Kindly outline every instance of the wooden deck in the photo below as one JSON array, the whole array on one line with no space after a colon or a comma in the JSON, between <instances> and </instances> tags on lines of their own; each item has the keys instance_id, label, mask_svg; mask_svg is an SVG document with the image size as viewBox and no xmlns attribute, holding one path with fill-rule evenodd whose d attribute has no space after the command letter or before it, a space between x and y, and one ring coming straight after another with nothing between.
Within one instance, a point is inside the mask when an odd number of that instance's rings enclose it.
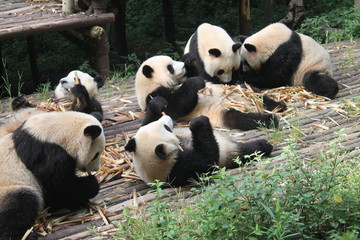
<instances>
[{"instance_id":1,"label":"wooden deck","mask_svg":"<svg viewBox=\"0 0 360 240\"><path fill-rule=\"evenodd\" d=\"M122 218L122 209L130 207L140 207L155 198L154 194L148 193L149 189L141 180L137 180L137 176L131 167L131 155L124 151L124 145L128 138L132 137L138 128L143 115L137 104L134 91L134 78L130 77L126 83L126 88L117 85L113 86L108 81L102 90L102 103L104 107L106 120L103 121L107 140L107 150L102 162L102 167L97 175L101 185L100 193L93 200L90 207L71 212L59 212L45 218L46 212L35 228L44 235L41 239L51 240L60 239L92 239L96 236L86 228L90 226L96 227L97 236L104 236L104 239L110 239L116 228L112 223ZM359 113L360 107L360 41L351 42L347 41L327 45L333 62L334 77L340 85L340 91L335 99L321 103L315 104L310 100L287 105L295 111L288 115L281 115L280 128L284 135L290 135L295 127L302 134L299 139L298 150L305 161L318 154L320 149L326 147L329 142L338 137L334 132L342 129L346 134L346 138L343 143L346 149L355 156L360 154L360 115L353 115L343 111L350 107L354 109ZM244 140L262 138L267 138L264 130L254 130L243 133L237 140ZM285 143L279 142L274 144L274 150L270 157L274 166L281 164L282 160L279 156ZM291 122L295 117L299 123L295 126ZM171 194L175 194L176 189L167 189ZM251 169L256 168L256 164L248 168Z\"/></svg>"},{"instance_id":2,"label":"wooden deck","mask_svg":"<svg viewBox=\"0 0 360 240\"><path fill-rule=\"evenodd\" d=\"M105 13L98 15L87 15L83 12L66 15L62 13L62 6L61 1L47 0L30 1L20 0L2 0L0 6L0 41L14 38L34 35L44 33L75 29L81 28L113 22L115 17L113 13Z\"/></svg>"}]
</instances>

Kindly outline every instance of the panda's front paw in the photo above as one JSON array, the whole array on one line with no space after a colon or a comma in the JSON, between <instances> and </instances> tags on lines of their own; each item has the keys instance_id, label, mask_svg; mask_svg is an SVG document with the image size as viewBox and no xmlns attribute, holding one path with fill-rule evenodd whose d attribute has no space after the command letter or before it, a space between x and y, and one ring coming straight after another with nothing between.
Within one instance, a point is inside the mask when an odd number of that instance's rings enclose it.
<instances>
[{"instance_id":1,"label":"panda's front paw","mask_svg":"<svg viewBox=\"0 0 360 240\"><path fill-rule=\"evenodd\" d=\"M167 100L162 97L156 96L158 97L156 97L149 101L147 108L147 111L151 111L153 113L160 113L165 111L168 103Z\"/></svg>"},{"instance_id":2,"label":"panda's front paw","mask_svg":"<svg viewBox=\"0 0 360 240\"><path fill-rule=\"evenodd\" d=\"M207 128L211 128L211 125L208 117L202 115L202 116L197 117L191 120L190 125L189 127L191 131L197 130L198 129Z\"/></svg>"},{"instance_id":3,"label":"panda's front paw","mask_svg":"<svg viewBox=\"0 0 360 240\"><path fill-rule=\"evenodd\" d=\"M87 200L92 198L96 196L98 194L100 187L100 186L95 175L91 175L86 177L87 179L87 188L86 192L87 196Z\"/></svg>"},{"instance_id":4,"label":"panda's front paw","mask_svg":"<svg viewBox=\"0 0 360 240\"><path fill-rule=\"evenodd\" d=\"M11 106L12 104L12 110L15 111L22 108L29 107L35 107L29 103L24 96L20 96L16 98L12 101Z\"/></svg>"},{"instance_id":5,"label":"panda's front paw","mask_svg":"<svg viewBox=\"0 0 360 240\"><path fill-rule=\"evenodd\" d=\"M76 97L79 98L83 98L88 96L88 93L85 87L86 86L84 86L80 84L76 84L75 86L70 89L71 93Z\"/></svg>"}]
</instances>

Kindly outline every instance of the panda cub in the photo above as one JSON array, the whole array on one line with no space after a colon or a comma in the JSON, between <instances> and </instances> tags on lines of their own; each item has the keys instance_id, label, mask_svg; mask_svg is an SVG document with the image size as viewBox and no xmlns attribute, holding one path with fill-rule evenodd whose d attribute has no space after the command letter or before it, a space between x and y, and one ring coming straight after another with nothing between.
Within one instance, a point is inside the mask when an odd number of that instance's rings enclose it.
<instances>
[{"instance_id":1,"label":"panda cub","mask_svg":"<svg viewBox=\"0 0 360 240\"><path fill-rule=\"evenodd\" d=\"M88 113L88 114L92 113L98 117L100 121L102 120L103 112L101 105L98 99L99 94L98 89L102 87L105 81L103 77L100 75L95 76L95 79L88 74L78 70L74 70L69 73L66 77L60 79L59 83L55 89L55 94L56 98L63 98L72 102L71 110L81 112ZM75 82L78 78L79 83ZM79 99L79 101L76 100Z\"/></svg>"},{"instance_id":2,"label":"panda cub","mask_svg":"<svg viewBox=\"0 0 360 240\"><path fill-rule=\"evenodd\" d=\"M332 68L329 53L319 44L313 39L308 36L293 31L285 25L281 23L274 23L245 39L240 51L241 59L240 73L242 80L256 87L263 88L274 88L282 86L294 86L303 85L308 90L316 94L330 98L334 98L339 89L337 82L332 77Z\"/></svg>"},{"instance_id":3,"label":"panda cub","mask_svg":"<svg viewBox=\"0 0 360 240\"><path fill-rule=\"evenodd\" d=\"M204 79L213 83L235 84L239 77L237 71L240 65L240 59L239 50L242 44L238 43L235 43L225 30L220 27L208 23L204 23L199 26L194 34L190 37L184 50L184 55L182 59L186 64L189 77L194 76L200 76Z\"/></svg>"},{"instance_id":4,"label":"panda cub","mask_svg":"<svg viewBox=\"0 0 360 240\"><path fill-rule=\"evenodd\" d=\"M223 127L232 129L249 130L258 128L260 126L270 127L278 125L278 120L275 114L247 112L242 112L232 108L227 99L219 93L225 92L221 85L211 84L206 87L209 89L210 94L201 94L197 91L205 87L205 81L200 77L185 78L186 72L184 63L176 61L167 56L160 55L152 57L143 62L136 74L135 83L135 87L138 104L142 110L147 110L147 105L150 100L157 96L165 98L168 103L165 112L172 118L178 121L189 121L194 118L203 115L208 117L213 127ZM266 109L272 108L273 101L263 99ZM233 94L232 98L241 100L242 96Z\"/></svg>"},{"instance_id":5,"label":"panda cub","mask_svg":"<svg viewBox=\"0 0 360 240\"><path fill-rule=\"evenodd\" d=\"M79 177L75 174L76 169L85 172L95 171L99 169L100 161L100 155L105 149L105 138L103 129L99 121L91 115L77 112L51 112L34 115L28 119L12 133L8 134L0 139L0 239L20 239L24 234L35 222L39 211L46 207L58 208L63 207L75 208L81 205L98 194L99 188L99 183L94 175Z\"/></svg>"},{"instance_id":6,"label":"panda cub","mask_svg":"<svg viewBox=\"0 0 360 240\"><path fill-rule=\"evenodd\" d=\"M207 116L200 116L191 120L189 128L173 128L173 122L170 117L161 113L167 104L166 100L160 97L156 97L149 102L149 106L141 127L133 138L129 140L124 149L133 153L133 162L136 172L146 184L158 180L167 182L172 186L183 186L190 183L192 179L197 180L202 173L212 172L214 166L233 168L237 166L234 159L239 157L243 164L249 159L243 156L258 152L268 155L272 152L272 145L265 140L258 140L242 143L238 143L231 140L230 136L213 130Z\"/></svg>"}]
</instances>

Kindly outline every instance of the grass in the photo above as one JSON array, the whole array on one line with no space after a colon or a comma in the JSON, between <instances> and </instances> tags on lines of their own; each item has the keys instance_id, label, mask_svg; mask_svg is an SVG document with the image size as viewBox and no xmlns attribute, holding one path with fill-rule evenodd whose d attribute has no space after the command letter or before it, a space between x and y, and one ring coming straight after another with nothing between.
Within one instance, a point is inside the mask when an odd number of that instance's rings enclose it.
<instances>
[{"instance_id":1,"label":"grass","mask_svg":"<svg viewBox=\"0 0 360 240\"><path fill-rule=\"evenodd\" d=\"M123 213L123 219L115 223L118 229L113 239L253 239L358 239L360 228L360 157L352 155L344 150L341 144L345 135L340 130L336 139L329 143L327 149L323 149L319 155L305 160L297 151L297 143L292 139L287 139L280 159L287 160L280 166L274 167L269 160L260 160L258 155L257 170L250 173L246 168L239 168L237 172L219 169L212 175L203 176L201 182L195 187L191 191L193 197L184 200L168 195L163 191L161 182L154 182L154 192L158 197L143 210L135 209L126 209Z\"/></svg>"}]
</instances>

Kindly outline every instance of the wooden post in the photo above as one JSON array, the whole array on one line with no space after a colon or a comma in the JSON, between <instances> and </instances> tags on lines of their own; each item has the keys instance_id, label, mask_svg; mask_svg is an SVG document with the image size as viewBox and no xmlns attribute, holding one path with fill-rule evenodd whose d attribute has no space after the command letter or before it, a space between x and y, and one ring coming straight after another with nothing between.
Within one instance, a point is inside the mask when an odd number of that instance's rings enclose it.
<instances>
[{"instance_id":1,"label":"wooden post","mask_svg":"<svg viewBox=\"0 0 360 240\"><path fill-rule=\"evenodd\" d=\"M109 77L110 71L109 55L110 49L107 33L106 33L105 29L99 26L93 26L90 31L90 35L95 41L95 67L97 72L105 78L105 79Z\"/></svg>"},{"instance_id":2,"label":"wooden post","mask_svg":"<svg viewBox=\"0 0 360 240\"><path fill-rule=\"evenodd\" d=\"M112 39L114 39L115 44L117 51L120 56L127 56L128 54L127 42L126 35L126 0L112 0L113 11L115 14L115 21L113 25L112 26Z\"/></svg>"},{"instance_id":3,"label":"wooden post","mask_svg":"<svg viewBox=\"0 0 360 240\"><path fill-rule=\"evenodd\" d=\"M264 24L265 26L269 25L272 21L273 7L273 0L265 0L264 7Z\"/></svg>"},{"instance_id":4,"label":"wooden post","mask_svg":"<svg viewBox=\"0 0 360 240\"><path fill-rule=\"evenodd\" d=\"M62 12L66 14L70 14L74 12L74 0L62 0Z\"/></svg>"},{"instance_id":5,"label":"wooden post","mask_svg":"<svg viewBox=\"0 0 360 240\"><path fill-rule=\"evenodd\" d=\"M39 83L39 73L37 63L37 52L36 41L34 36L30 36L28 37L27 38L28 52L29 56L29 60L31 69L31 73L33 84L33 89L35 90L37 87Z\"/></svg>"},{"instance_id":6,"label":"wooden post","mask_svg":"<svg viewBox=\"0 0 360 240\"><path fill-rule=\"evenodd\" d=\"M4 73L5 73L4 69L3 60L2 54L1 41L0 43L0 86L2 86L3 78L1 77L4 77ZM0 93L0 98L1 96L1 92ZM1 91L1 88L0 90Z\"/></svg>"},{"instance_id":7,"label":"wooden post","mask_svg":"<svg viewBox=\"0 0 360 240\"><path fill-rule=\"evenodd\" d=\"M360 8L360 0L354 0L354 5Z\"/></svg>"},{"instance_id":8,"label":"wooden post","mask_svg":"<svg viewBox=\"0 0 360 240\"><path fill-rule=\"evenodd\" d=\"M240 0L240 34L243 35L250 36L251 34L251 25L250 6L250 0Z\"/></svg>"},{"instance_id":9,"label":"wooden post","mask_svg":"<svg viewBox=\"0 0 360 240\"><path fill-rule=\"evenodd\" d=\"M173 15L172 4L172 0L162 0L162 4L164 20L164 26L166 41L171 44L175 47L175 28Z\"/></svg>"}]
</instances>

